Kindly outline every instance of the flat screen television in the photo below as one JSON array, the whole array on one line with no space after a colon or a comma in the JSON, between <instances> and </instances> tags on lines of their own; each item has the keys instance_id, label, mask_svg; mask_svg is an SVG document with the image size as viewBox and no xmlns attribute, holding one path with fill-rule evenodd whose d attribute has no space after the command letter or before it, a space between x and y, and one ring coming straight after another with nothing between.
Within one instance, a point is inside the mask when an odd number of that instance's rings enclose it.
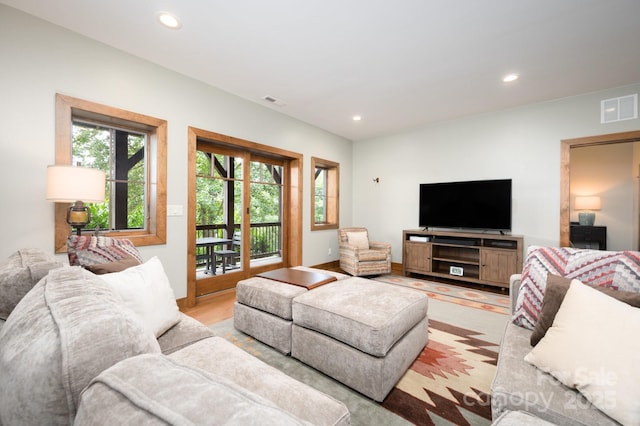
<instances>
[{"instance_id":1,"label":"flat screen television","mask_svg":"<svg viewBox=\"0 0 640 426\"><path fill-rule=\"evenodd\" d=\"M512 197L512 183L511 179L431 183L420 184L419 226L426 228L445 228L479 230L511 231Z\"/></svg>"}]
</instances>

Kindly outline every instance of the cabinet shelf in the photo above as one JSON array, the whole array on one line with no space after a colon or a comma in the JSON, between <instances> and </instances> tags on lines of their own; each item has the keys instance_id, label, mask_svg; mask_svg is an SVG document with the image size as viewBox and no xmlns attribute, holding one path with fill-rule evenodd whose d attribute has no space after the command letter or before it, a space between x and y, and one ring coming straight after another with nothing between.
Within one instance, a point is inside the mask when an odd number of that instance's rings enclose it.
<instances>
[{"instance_id":1,"label":"cabinet shelf","mask_svg":"<svg viewBox=\"0 0 640 426\"><path fill-rule=\"evenodd\" d=\"M459 264L463 264L476 265L478 264L478 261L460 259L452 258L447 258L433 257L431 262L437 262L435 261L443 262L447 262Z\"/></svg>"},{"instance_id":2,"label":"cabinet shelf","mask_svg":"<svg viewBox=\"0 0 640 426\"><path fill-rule=\"evenodd\" d=\"M513 235L491 235L457 232L413 230L404 230L403 235L403 275L412 273L430 276L444 277L457 280L479 283L508 288L510 275L521 271L523 255L523 237ZM410 237L418 237L424 241L415 241Z\"/></svg>"}]
</instances>

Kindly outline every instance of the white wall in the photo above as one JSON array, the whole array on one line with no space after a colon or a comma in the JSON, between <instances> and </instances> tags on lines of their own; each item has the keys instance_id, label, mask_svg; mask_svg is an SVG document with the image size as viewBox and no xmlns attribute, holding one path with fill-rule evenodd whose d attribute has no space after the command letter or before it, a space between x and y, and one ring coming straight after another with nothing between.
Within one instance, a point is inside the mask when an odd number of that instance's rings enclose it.
<instances>
[{"instance_id":1,"label":"white wall","mask_svg":"<svg viewBox=\"0 0 640 426\"><path fill-rule=\"evenodd\" d=\"M193 126L304 154L303 245L303 265L313 265L337 259L337 233L333 231L310 232L309 168L311 155L341 163L340 225L368 226L373 238L393 242L393 262L401 262L401 230L418 226L418 184L424 182L495 178L513 178L514 204L513 233L525 235L525 244L557 245L559 237L559 156L561 139L640 129L638 119L603 126L599 122L599 100L606 98L640 92L640 84L458 120L433 124L394 135L353 143L285 116L268 108L247 101L4 6L0 4L0 118L0 198L3 207L0 211L0 260L20 247L37 247L52 251L54 230L53 205L45 201L45 170L54 160L54 95L60 93L168 120L168 204L187 205L187 126ZM144 257L159 256L165 266L177 297L186 295L186 217L168 217L167 245L140 248ZM334 255L326 255L329 247Z\"/></svg>"},{"instance_id":2,"label":"white wall","mask_svg":"<svg viewBox=\"0 0 640 426\"><path fill-rule=\"evenodd\" d=\"M1 260L19 248L32 247L53 250L54 226L54 205L45 200L45 167L55 161L54 99L56 92L168 120L167 204L187 206L187 127L192 126L304 154L303 240L303 264L312 265L337 259L337 234L336 230L310 232L310 156L316 156L340 163L342 180L340 214L341 223L348 224L351 217L351 171L352 153L351 142L283 115L266 107L247 101L40 20L0 4L0 118L0 198L2 205L0 212ZM140 247L146 260L156 254L162 260L177 297L186 296L187 219L183 217L167 217L167 245ZM332 248L333 256L327 256L328 248Z\"/></svg>"},{"instance_id":3,"label":"white wall","mask_svg":"<svg viewBox=\"0 0 640 426\"><path fill-rule=\"evenodd\" d=\"M565 139L640 129L640 121L636 119L616 123L600 124L600 100L640 92L640 83L624 87L451 121L427 125L398 134L355 142L353 146L353 223L370 229L373 238L392 242L392 260L400 263L402 258L402 230L418 228L418 184L429 182L507 178L513 179L513 208L512 233L525 236L525 245L559 245L560 177L560 140ZM372 183L373 177L380 177L380 184ZM525 78L518 84L526 84Z\"/></svg>"}]
</instances>

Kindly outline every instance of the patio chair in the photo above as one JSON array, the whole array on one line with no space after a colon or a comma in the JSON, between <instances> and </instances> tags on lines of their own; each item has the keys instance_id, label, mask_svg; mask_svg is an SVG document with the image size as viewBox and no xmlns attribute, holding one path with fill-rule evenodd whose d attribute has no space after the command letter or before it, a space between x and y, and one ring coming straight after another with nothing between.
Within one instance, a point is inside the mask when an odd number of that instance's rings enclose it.
<instances>
[{"instance_id":1,"label":"patio chair","mask_svg":"<svg viewBox=\"0 0 640 426\"><path fill-rule=\"evenodd\" d=\"M338 230L339 238L340 264L341 269L353 276L367 276L372 275L387 274L391 272L391 243L369 241L368 230L362 227L352 227L350 228L343 228Z\"/></svg>"},{"instance_id":2,"label":"patio chair","mask_svg":"<svg viewBox=\"0 0 640 426\"><path fill-rule=\"evenodd\" d=\"M227 269L236 269L236 263L240 260L241 244L241 236L240 231L235 231L233 235L231 244L232 248L213 251L216 258L216 263L218 258L220 258L222 270L222 273L225 274ZM236 245L239 248L236 252Z\"/></svg>"}]
</instances>

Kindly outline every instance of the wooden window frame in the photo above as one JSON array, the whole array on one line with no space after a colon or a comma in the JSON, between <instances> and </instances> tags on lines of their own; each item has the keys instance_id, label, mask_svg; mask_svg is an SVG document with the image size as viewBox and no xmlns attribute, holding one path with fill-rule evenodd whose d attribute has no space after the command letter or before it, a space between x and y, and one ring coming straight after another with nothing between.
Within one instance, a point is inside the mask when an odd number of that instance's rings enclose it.
<instances>
[{"instance_id":1,"label":"wooden window frame","mask_svg":"<svg viewBox=\"0 0 640 426\"><path fill-rule=\"evenodd\" d=\"M325 230L330 229L339 229L339 163L315 157L311 157L311 212L310 216L311 226L311 231ZM315 222L315 192L316 168L322 168L327 171L326 194L326 221L321 223Z\"/></svg>"},{"instance_id":2,"label":"wooden window frame","mask_svg":"<svg viewBox=\"0 0 640 426\"><path fill-rule=\"evenodd\" d=\"M55 165L70 165L72 160L72 127L74 118L84 118L110 126L123 124L133 129L142 130L149 135L148 142L147 190L148 196L147 216L145 230L105 231L102 235L127 238L137 246L166 244L166 207L167 131L167 121L160 119L56 93L56 132ZM66 253L66 241L72 229L66 222L66 211L69 206L65 203L55 203L55 253ZM86 234L92 232L87 229Z\"/></svg>"}]
</instances>

